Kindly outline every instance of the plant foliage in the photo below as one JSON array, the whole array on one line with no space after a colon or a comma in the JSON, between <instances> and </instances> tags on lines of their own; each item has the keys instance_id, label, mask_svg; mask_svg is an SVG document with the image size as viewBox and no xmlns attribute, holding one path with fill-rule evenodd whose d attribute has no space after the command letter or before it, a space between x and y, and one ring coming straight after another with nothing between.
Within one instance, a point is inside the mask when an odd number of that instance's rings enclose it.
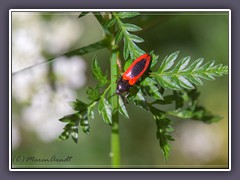
<instances>
[{"instance_id":1,"label":"plant foliage","mask_svg":"<svg viewBox=\"0 0 240 180\"><path fill-rule=\"evenodd\" d=\"M216 65L214 65L214 61L210 61L204 64L203 63L203 58L200 58L196 60L188 66L188 65L190 61L190 57L185 57L180 60L176 65L174 68L173 66L178 56L179 52L178 50L177 52L173 53L165 58L157 72L154 72L152 76L154 77L154 78L163 88L168 89L176 90L189 89L193 89L196 87L193 85L201 85L204 83L200 80L202 79L211 80L215 80L214 76L215 77L219 77L227 74L228 72L228 66L223 66L222 64ZM168 69L173 68L170 70Z\"/></svg>"},{"instance_id":2,"label":"plant foliage","mask_svg":"<svg viewBox=\"0 0 240 180\"><path fill-rule=\"evenodd\" d=\"M202 57L191 62L189 55L178 60L179 55L179 51L173 53L161 60L152 50L151 54L152 60L149 72L149 76L145 75L136 85L131 88L126 101L133 102L136 106L144 109L153 115L156 125L156 136L159 142L160 147L166 160L168 159L171 147L169 142L175 139L170 135L174 131L172 117L184 119L189 119L201 121L207 123L218 122L222 118L212 114L199 104L197 100L199 96L196 86L203 85L203 79L208 80L213 80L218 77L228 74L228 66L220 64L216 65L214 61L204 63ZM73 140L77 143L78 137L78 129L80 126L83 132L89 134L90 130L89 119L94 119L94 108L96 107L104 122L110 125L112 124L112 109L114 109L109 101L112 95L108 92L111 85L108 79L108 72L104 73L98 63L96 55L92 63L92 75L97 82L95 87L88 87L86 93L90 103L85 103L78 99L71 104L76 113L61 118L60 121L66 123L63 132L58 138L65 140L71 136ZM141 27L134 24L124 22L125 19L137 17L141 13L135 12L114 12L107 15L107 20L103 14L99 13L94 14L97 19L102 26L106 35L110 32L117 44L123 43L122 53L125 60L124 71L132 63L135 58L145 53L137 44L145 41L142 38L132 33L138 31L142 31ZM119 103L118 110L122 117L129 118L129 113L122 98L118 98ZM165 105L170 104L175 105L172 110L165 111L160 109L158 105ZM109 36L103 42L101 47L106 47L110 46ZM83 51L82 48L65 54L73 55ZM153 69L157 62L161 62L161 64L155 72ZM90 45L91 52L100 48L99 47ZM86 12L79 15L80 18L86 15ZM165 93L167 89L169 93Z\"/></svg>"},{"instance_id":3,"label":"plant foliage","mask_svg":"<svg viewBox=\"0 0 240 180\"><path fill-rule=\"evenodd\" d=\"M116 43L119 43L122 39L124 43L123 53L124 59L127 60L130 54L130 58L133 59L134 59L141 55L145 53L145 52L136 45L136 43L140 43L145 41L140 37L136 35L132 34L132 32L134 32L142 30L139 26L133 24L127 23L125 23L122 21L123 19L132 18L140 14L137 12L118 12L113 13L113 18L106 23L105 28L108 28L112 26L115 26L117 30L116 29L116 34L115 39Z\"/></svg>"}]
</instances>

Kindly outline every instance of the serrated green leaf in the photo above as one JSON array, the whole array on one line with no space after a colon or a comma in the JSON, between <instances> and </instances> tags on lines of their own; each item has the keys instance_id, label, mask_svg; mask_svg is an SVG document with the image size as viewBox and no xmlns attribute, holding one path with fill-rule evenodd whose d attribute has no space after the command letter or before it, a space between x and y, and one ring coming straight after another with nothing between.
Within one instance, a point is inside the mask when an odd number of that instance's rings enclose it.
<instances>
[{"instance_id":1,"label":"serrated green leaf","mask_svg":"<svg viewBox=\"0 0 240 180\"><path fill-rule=\"evenodd\" d=\"M99 99L101 95L98 89L93 89L92 87L88 87L86 91L86 93L88 97L88 99L93 100L94 100L94 101Z\"/></svg>"},{"instance_id":2,"label":"serrated green leaf","mask_svg":"<svg viewBox=\"0 0 240 180\"><path fill-rule=\"evenodd\" d=\"M94 102L88 106L87 113L89 118L90 117L92 119L94 119L94 114L93 109L95 106L97 102L96 100L95 102Z\"/></svg>"},{"instance_id":3,"label":"serrated green leaf","mask_svg":"<svg viewBox=\"0 0 240 180\"><path fill-rule=\"evenodd\" d=\"M214 69L218 70L222 68L223 65L221 64L217 64L219 65L215 65L214 68Z\"/></svg>"},{"instance_id":4,"label":"serrated green leaf","mask_svg":"<svg viewBox=\"0 0 240 180\"><path fill-rule=\"evenodd\" d=\"M83 132L89 134L90 126L89 125L87 112L86 111L83 115L82 113L82 118L80 122L80 126L81 126Z\"/></svg>"},{"instance_id":5,"label":"serrated green leaf","mask_svg":"<svg viewBox=\"0 0 240 180\"><path fill-rule=\"evenodd\" d=\"M69 137L69 132L67 131L63 131L63 133L61 133L61 134L58 138L61 140L67 140Z\"/></svg>"},{"instance_id":6,"label":"serrated green leaf","mask_svg":"<svg viewBox=\"0 0 240 180\"><path fill-rule=\"evenodd\" d=\"M115 38L116 44L118 44L122 39L124 34L122 30L119 30L116 35Z\"/></svg>"},{"instance_id":7,"label":"serrated green leaf","mask_svg":"<svg viewBox=\"0 0 240 180\"><path fill-rule=\"evenodd\" d=\"M186 57L180 60L175 67L172 72L178 72L184 69L188 64L190 60L190 56Z\"/></svg>"},{"instance_id":8,"label":"serrated green leaf","mask_svg":"<svg viewBox=\"0 0 240 180\"><path fill-rule=\"evenodd\" d=\"M173 95L167 95L163 97L163 100L156 100L151 103L152 104L158 104L162 105L171 104L175 101L176 101L176 97Z\"/></svg>"},{"instance_id":9,"label":"serrated green leaf","mask_svg":"<svg viewBox=\"0 0 240 180\"><path fill-rule=\"evenodd\" d=\"M218 74L222 76L224 74L228 74L228 66L226 66L228 65L224 66L218 69Z\"/></svg>"},{"instance_id":10,"label":"serrated green leaf","mask_svg":"<svg viewBox=\"0 0 240 180\"><path fill-rule=\"evenodd\" d=\"M167 89L180 90L182 89L177 83L173 81L171 76L156 76L155 78L160 85L164 88Z\"/></svg>"},{"instance_id":11,"label":"serrated green leaf","mask_svg":"<svg viewBox=\"0 0 240 180\"><path fill-rule=\"evenodd\" d=\"M98 107L99 113L99 115L100 113L102 117L105 122L109 124L112 124L112 115L111 106L105 98L106 97L102 96L99 101Z\"/></svg>"},{"instance_id":12,"label":"serrated green leaf","mask_svg":"<svg viewBox=\"0 0 240 180\"><path fill-rule=\"evenodd\" d=\"M124 26L123 26L127 31L134 32L142 30L141 27L138 26L133 24L128 23L124 23Z\"/></svg>"},{"instance_id":13,"label":"serrated green leaf","mask_svg":"<svg viewBox=\"0 0 240 180\"><path fill-rule=\"evenodd\" d=\"M70 104L74 110L80 112L80 113L86 110L87 108L87 104L86 104L83 102L77 99L76 100L70 103Z\"/></svg>"},{"instance_id":14,"label":"serrated green leaf","mask_svg":"<svg viewBox=\"0 0 240 180\"><path fill-rule=\"evenodd\" d=\"M191 89L193 90L181 91L174 91L174 99L175 99L183 105L177 106L176 105L176 110L170 111L167 112L167 114L180 118L185 119L189 119L201 121L208 123L216 122L220 120L221 118L218 116L213 115L203 107L196 104L198 103L197 98L198 98L200 94L197 90L198 89Z\"/></svg>"},{"instance_id":15,"label":"serrated green leaf","mask_svg":"<svg viewBox=\"0 0 240 180\"><path fill-rule=\"evenodd\" d=\"M168 114L175 116L179 118L185 119L189 119L201 121L206 123L210 123L217 122L222 119L222 117L214 115L213 115L209 112L203 107L202 106L198 106L194 109L188 108L184 109L180 109L173 111L169 111Z\"/></svg>"},{"instance_id":16,"label":"serrated green leaf","mask_svg":"<svg viewBox=\"0 0 240 180\"><path fill-rule=\"evenodd\" d=\"M164 155L164 158L167 162L169 155L169 153L171 149L170 145L165 143L160 143L163 141L159 141L160 145L162 149L162 151ZM164 138L160 138L158 139L162 139ZM173 137L172 139L174 140Z\"/></svg>"},{"instance_id":17,"label":"serrated green leaf","mask_svg":"<svg viewBox=\"0 0 240 180\"><path fill-rule=\"evenodd\" d=\"M125 60L128 58L129 54L128 39L125 37L124 38L124 43L123 56Z\"/></svg>"},{"instance_id":18,"label":"serrated green leaf","mask_svg":"<svg viewBox=\"0 0 240 180\"><path fill-rule=\"evenodd\" d=\"M160 73L161 73L167 70L173 66L174 62L178 56L180 51L177 51L175 52L170 55L166 57L165 58L162 63L158 71Z\"/></svg>"},{"instance_id":19,"label":"serrated green leaf","mask_svg":"<svg viewBox=\"0 0 240 180\"><path fill-rule=\"evenodd\" d=\"M119 99L119 110L120 114L124 116L125 118L129 119L129 117L128 113L126 109L126 107L121 97L117 99Z\"/></svg>"},{"instance_id":20,"label":"serrated green leaf","mask_svg":"<svg viewBox=\"0 0 240 180\"><path fill-rule=\"evenodd\" d=\"M77 143L78 141L78 130L76 129L75 131L71 132L71 136L74 142Z\"/></svg>"},{"instance_id":21,"label":"serrated green leaf","mask_svg":"<svg viewBox=\"0 0 240 180\"><path fill-rule=\"evenodd\" d=\"M124 65L124 70L125 72L132 63L133 61L134 60L130 59L126 61Z\"/></svg>"},{"instance_id":22,"label":"serrated green leaf","mask_svg":"<svg viewBox=\"0 0 240 180\"><path fill-rule=\"evenodd\" d=\"M112 26L116 23L116 18L113 18L109 20L109 22L108 20L104 26L104 28L108 28Z\"/></svg>"},{"instance_id":23,"label":"serrated green leaf","mask_svg":"<svg viewBox=\"0 0 240 180\"><path fill-rule=\"evenodd\" d=\"M156 120L157 129L157 133L156 133L158 141L159 139L159 144L164 156L165 160L167 161L171 147L170 146L169 141L174 141L174 139L170 134L173 130L172 125L172 121L166 117L164 113L156 108L152 106L149 108L153 115L155 120Z\"/></svg>"},{"instance_id":24,"label":"serrated green leaf","mask_svg":"<svg viewBox=\"0 0 240 180\"><path fill-rule=\"evenodd\" d=\"M133 42L132 44L133 50L132 48L130 52L133 52L131 54L131 58L134 59L135 59L144 54L146 54L144 53L146 52L141 49Z\"/></svg>"},{"instance_id":25,"label":"serrated green leaf","mask_svg":"<svg viewBox=\"0 0 240 180\"><path fill-rule=\"evenodd\" d=\"M196 89L192 89L190 90L175 91L174 90L173 95L175 102L176 109L180 109L183 108L186 103L191 100L193 103L197 98L198 97L197 93L193 93L197 90ZM190 103L187 104L190 106L195 106L193 104L192 102L191 105L190 104Z\"/></svg>"},{"instance_id":26,"label":"serrated green leaf","mask_svg":"<svg viewBox=\"0 0 240 180\"><path fill-rule=\"evenodd\" d=\"M144 88L147 94L150 96L154 97L155 99L159 99L163 100L163 98L160 92L158 87L157 86L157 82L153 79L149 77L146 77L141 83L141 84Z\"/></svg>"},{"instance_id":27,"label":"serrated green leaf","mask_svg":"<svg viewBox=\"0 0 240 180\"><path fill-rule=\"evenodd\" d=\"M193 71L197 69L202 63L204 59L202 58L200 58L196 60L189 66L190 67L185 70L187 71Z\"/></svg>"},{"instance_id":28,"label":"serrated green leaf","mask_svg":"<svg viewBox=\"0 0 240 180\"><path fill-rule=\"evenodd\" d=\"M79 122L80 120L78 116L78 120L69 122L68 125L67 123L63 129L66 131L70 131L71 132L75 127L76 123L74 122Z\"/></svg>"},{"instance_id":29,"label":"serrated green leaf","mask_svg":"<svg viewBox=\"0 0 240 180\"><path fill-rule=\"evenodd\" d=\"M199 71L203 71L207 70L213 66L215 61L210 61L208 62L199 68Z\"/></svg>"},{"instance_id":30,"label":"serrated green leaf","mask_svg":"<svg viewBox=\"0 0 240 180\"><path fill-rule=\"evenodd\" d=\"M228 72L227 67L226 68L226 72L222 67L222 65L216 65L214 67L214 61L210 61L205 64L201 66L202 62L203 62L203 58L200 58L194 61L190 66L186 68L186 67L189 63L190 59L190 57L186 57L179 61L175 67L171 70L169 71L165 71L168 69L172 67L177 56L178 56L178 52L176 52L171 55L166 57L163 61L162 64L157 73L151 73L151 74L163 88L175 90L187 89L191 89L195 88L194 85L201 85L203 84L200 78L202 78L208 80L215 80L215 76L221 76Z\"/></svg>"},{"instance_id":31,"label":"serrated green leaf","mask_svg":"<svg viewBox=\"0 0 240 180\"><path fill-rule=\"evenodd\" d=\"M139 43L144 42L144 40L138 36L133 34L129 34L129 36L133 42Z\"/></svg>"},{"instance_id":32,"label":"serrated green leaf","mask_svg":"<svg viewBox=\"0 0 240 180\"><path fill-rule=\"evenodd\" d=\"M77 143L78 139L78 131L79 123L81 127L83 132L88 134L89 132L90 127L88 123L88 114L87 109L84 109L84 111L81 110L81 113L80 111L74 114L69 115L64 117L64 118L69 119L68 123L67 123L63 129L64 129L63 133L59 136L59 139L64 140L68 139L70 135L75 143Z\"/></svg>"},{"instance_id":33,"label":"serrated green leaf","mask_svg":"<svg viewBox=\"0 0 240 180\"><path fill-rule=\"evenodd\" d=\"M94 116L93 107L89 107L88 110L88 116L92 119L94 119Z\"/></svg>"},{"instance_id":34,"label":"serrated green leaf","mask_svg":"<svg viewBox=\"0 0 240 180\"><path fill-rule=\"evenodd\" d=\"M151 51L150 54L152 58L151 67L152 68L157 62L157 58L158 60L159 56L153 53L155 52Z\"/></svg>"},{"instance_id":35,"label":"serrated green leaf","mask_svg":"<svg viewBox=\"0 0 240 180\"><path fill-rule=\"evenodd\" d=\"M127 18L131 18L136 16L140 14L141 13L135 12L121 12L117 13L117 16L122 19Z\"/></svg>"},{"instance_id":36,"label":"serrated green leaf","mask_svg":"<svg viewBox=\"0 0 240 180\"><path fill-rule=\"evenodd\" d=\"M102 77L103 79L103 73L99 65L98 66L97 58L98 57L94 56L92 66L92 71L93 77L97 80L101 80Z\"/></svg>"},{"instance_id":37,"label":"serrated green leaf","mask_svg":"<svg viewBox=\"0 0 240 180\"><path fill-rule=\"evenodd\" d=\"M96 55L95 57L94 55L92 66L92 74L95 79L99 81L97 85L97 88L100 88L104 86L109 82L107 78L107 70L105 74L103 74L103 72L100 67L97 61Z\"/></svg>"},{"instance_id":38,"label":"serrated green leaf","mask_svg":"<svg viewBox=\"0 0 240 180\"><path fill-rule=\"evenodd\" d=\"M195 88L185 77L181 76L180 76L175 80L179 83L176 83L181 87L183 87L187 89L194 89Z\"/></svg>"},{"instance_id":39,"label":"serrated green leaf","mask_svg":"<svg viewBox=\"0 0 240 180\"><path fill-rule=\"evenodd\" d=\"M104 77L101 81L97 83L96 88L98 89L103 87L109 83L109 79L108 81L107 76L104 76Z\"/></svg>"},{"instance_id":40,"label":"serrated green leaf","mask_svg":"<svg viewBox=\"0 0 240 180\"><path fill-rule=\"evenodd\" d=\"M218 69L214 67L211 69L211 73L213 76L220 77L224 74L220 71L218 71Z\"/></svg>"},{"instance_id":41,"label":"serrated green leaf","mask_svg":"<svg viewBox=\"0 0 240 180\"><path fill-rule=\"evenodd\" d=\"M140 30L141 28L133 24L127 23L121 22L123 21L119 18L125 18L129 16L129 17L137 13L125 12L122 12L118 13L113 13L114 16L117 20L118 29L119 29L117 34L118 34L117 42L119 42L121 38L122 35L123 37L123 56L125 60L127 60L130 54L131 59L134 59L145 53L145 52L138 47L135 43L135 42L138 43L145 41L144 40L136 35L130 33L130 32Z\"/></svg>"},{"instance_id":42,"label":"serrated green leaf","mask_svg":"<svg viewBox=\"0 0 240 180\"><path fill-rule=\"evenodd\" d=\"M63 118L59 119L59 121L64 122L68 122L72 121L73 117L74 118L73 114L65 116ZM74 113L74 115L75 115L75 114Z\"/></svg>"},{"instance_id":43,"label":"serrated green leaf","mask_svg":"<svg viewBox=\"0 0 240 180\"><path fill-rule=\"evenodd\" d=\"M194 76L190 74L185 76L187 77L187 79L192 83L196 85L202 85L203 83L200 78L196 77L198 76Z\"/></svg>"},{"instance_id":44,"label":"serrated green leaf","mask_svg":"<svg viewBox=\"0 0 240 180\"><path fill-rule=\"evenodd\" d=\"M202 72L203 73L200 72L195 75L198 77L200 77L207 80L214 80L215 79L212 75L205 72L206 73Z\"/></svg>"},{"instance_id":45,"label":"serrated green leaf","mask_svg":"<svg viewBox=\"0 0 240 180\"><path fill-rule=\"evenodd\" d=\"M133 41L129 41L129 52L130 58L135 59L139 56L138 53L134 47L135 43Z\"/></svg>"},{"instance_id":46,"label":"serrated green leaf","mask_svg":"<svg viewBox=\"0 0 240 180\"><path fill-rule=\"evenodd\" d=\"M146 102L146 101L141 90L140 88L135 95L134 94L132 99L135 105L144 109L148 110L148 108Z\"/></svg>"}]
</instances>

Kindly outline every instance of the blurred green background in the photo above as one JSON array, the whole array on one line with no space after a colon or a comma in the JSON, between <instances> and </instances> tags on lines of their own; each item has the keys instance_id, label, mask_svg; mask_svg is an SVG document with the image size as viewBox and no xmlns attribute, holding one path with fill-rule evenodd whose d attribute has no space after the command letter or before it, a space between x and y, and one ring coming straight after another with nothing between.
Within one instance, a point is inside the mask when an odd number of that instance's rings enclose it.
<instances>
[{"instance_id":1,"label":"blurred green background","mask_svg":"<svg viewBox=\"0 0 240 180\"><path fill-rule=\"evenodd\" d=\"M109 71L109 51L104 49L78 57L61 57L51 63L36 65L50 58L66 52L99 41L104 37L101 27L91 13L82 18L78 19L79 12L12 12L12 70L13 74L12 81L12 163L14 168L53 168L57 167L66 168L111 168L110 154L110 126L106 125L96 111L95 120L90 120L90 136L79 131L79 141L76 145L71 139L67 141L58 141L57 137L62 131L64 124L57 120L63 116L72 113L68 102L77 98L88 103L85 92L87 86L94 86L95 82L91 75L91 60L96 53L102 69ZM169 159L166 164L157 140L155 123L151 114L130 104L127 108L131 120L120 118L121 158L122 167L139 168L228 168L228 75L212 81L204 81L204 85L199 87L200 94L199 103L215 114L221 115L223 119L217 123L210 124L189 120L174 119L175 132L173 134L175 141L171 143L172 147ZM163 58L173 52L180 50L179 60L183 57L190 55L193 60L201 57L205 57L205 62L215 60L217 64L228 65L228 39L229 17L227 12L150 12L144 12L140 16L127 20L139 26L144 30L136 33L146 41L138 45L147 52L154 50L159 56L159 65ZM72 156L71 161L50 163L26 161L26 157L45 158L50 158L54 155L60 159ZM20 70L33 65L33 67L25 71Z\"/></svg>"}]
</instances>

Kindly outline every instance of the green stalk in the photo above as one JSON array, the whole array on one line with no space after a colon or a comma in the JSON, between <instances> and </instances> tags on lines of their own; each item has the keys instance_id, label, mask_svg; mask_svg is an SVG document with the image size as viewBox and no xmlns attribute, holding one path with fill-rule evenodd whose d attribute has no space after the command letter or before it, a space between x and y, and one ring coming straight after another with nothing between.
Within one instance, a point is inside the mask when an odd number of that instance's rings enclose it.
<instances>
[{"instance_id":1,"label":"green stalk","mask_svg":"<svg viewBox=\"0 0 240 180\"><path fill-rule=\"evenodd\" d=\"M57 60L57 57L65 56L69 57L77 55L82 55L102 49L107 47L109 43L109 39L108 38L104 38L104 39L95 43L88 45L84 47L79 48L65 53L49 59L43 62L38 63L22 69L16 72L12 73L12 75L15 75L19 73L42 64L51 63L56 60Z\"/></svg>"},{"instance_id":2,"label":"green stalk","mask_svg":"<svg viewBox=\"0 0 240 180\"><path fill-rule=\"evenodd\" d=\"M112 122L111 141L111 153L110 153L112 165L113 168L119 168L120 166L120 147L119 128L119 121L118 102L118 96L114 96L111 98L112 116ZM111 94L115 94L116 90L116 84L118 76L118 68L117 61L119 57L119 51L116 47L114 39L112 42L112 49L110 62L111 64Z\"/></svg>"}]
</instances>

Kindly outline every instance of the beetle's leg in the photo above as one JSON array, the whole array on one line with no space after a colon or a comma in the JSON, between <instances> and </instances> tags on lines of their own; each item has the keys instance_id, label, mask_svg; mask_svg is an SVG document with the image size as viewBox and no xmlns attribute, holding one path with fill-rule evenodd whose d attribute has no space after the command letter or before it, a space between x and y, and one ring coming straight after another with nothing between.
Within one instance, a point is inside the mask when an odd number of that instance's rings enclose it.
<instances>
[{"instance_id":1,"label":"beetle's leg","mask_svg":"<svg viewBox=\"0 0 240 180\"><path fill-rule=\"evenodd\" d=\"M129 98L127 98L130 93L129 91L124 97L122 94L122 98L125 104L129 104L130 101L127 99Z\"/></svg>"},{"instance_id":2,"label":"beetle's leg","mask_svg":"<svg viewBox=\"0 0 240 180\"><path fill-rule=\"evenodd\" d=\"M126 99L129 95L130 93L130 92L129 90L125 96Z\"/></svg>"}]
</instances>

